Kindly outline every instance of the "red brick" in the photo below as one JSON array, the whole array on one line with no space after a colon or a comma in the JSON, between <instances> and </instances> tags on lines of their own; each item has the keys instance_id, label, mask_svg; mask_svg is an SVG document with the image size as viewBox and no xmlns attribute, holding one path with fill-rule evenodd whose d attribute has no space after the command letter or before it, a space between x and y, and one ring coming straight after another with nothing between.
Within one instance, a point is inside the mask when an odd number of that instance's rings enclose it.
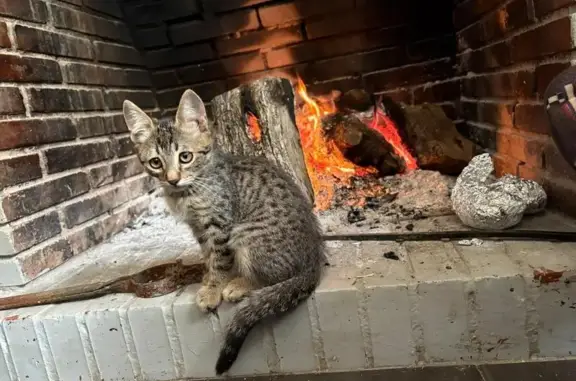
<instances>
[{"instance_id":1,"label":"red brick","mask_svg":"<svg viewBox=\"0 0 576 381\"><path fill-rule=\"evenodd\" d=\"M2 102L0 102L0 115L14 115L23 114L25 111L25 107L23 103L23 99L21 94L18 88L14 87L8 87L4 88L0 88L0 99L2 99Z\"/></svg>"},{"instance_id":2,"label":"red brick","mask_svg":"<svg viewBox=\"0 0 576 381\"><path fill-rule=\"evenodd\" d=\"M116 17L117 18L122 18L122 12L120 8L120 3L112 1L90 0L84 0L83 3L87 8Z\"/></svg>"},{"instance_id":3,"label":"red brick","mask_svg":"<svg viewBox=\"0 0 576 381\"><path fill-rule=\"evenodd\" d=\"M113 147L110 141L96 143L78 144L71 145L54 148L50 148L44 151L47 162L48 173L54 173L84 166L114 157Z\"/></svg>"},{"instance_id":4,"label":"red brick","mask_svg":"<svg viewBox=\"0 0 576 381\"><path fill-rule=\"evenodd\" d=\"M478 121L495 126L500 127L512 127L514 124L514 108L512 104L501 103L483 102L479 104L479 117Z\"/></svg>"},{"instance_id":5,"label":"red brick","mask_svg":"<svg viewBox=\"0 0 576 381\"><path fill-rule=\"evenodd\" d=\"M63 221L67 228L71 228L92 219L109 211L121 205L129 200L129 197L136 197L146 192L134 186L137 181L132 181L130 189L130 194L126 191L127 187L123 186L118 187L101 194L69 205L62 209Z\"/></svg>"},{"instance_id":6,"label":"red brick","mask_svg":"<svg viewBox=\"0 0 576 381\"><path fill-rule=\"evenodd\" d=\"M94 16L90 14L54 4L51 6L54 26L58 28L70 30L100 37L112 40L128 43L132 41L128 27L124 23L101 17Z\"/></svg>"},{"instance_id":7,"label":"red brick","mask_svg":"<svg viewBox=\"0 0 576 381\"><path fill-rule=\"evenodd\" d=\"M99 85L116 87L147 88L151 88L151 81L149 73L143 70L119 68L103 67L99 65L80 63L67 63L62 65L62 70L65 83L78 84Z\"/></svg>"},{"instance_id":8,"label":"red brick","mask_svg":"<svg viewBox=\"0 0 576 381\"><path fill-rule=\"evenodd\" d=\"M290 28L257 31L246 34L238 38L228 38L215 41L217 51L222 55L227 55L251 51L256 51L278 47L302 41L303 38L299 27L288 27Z\"/></svg>"},{"instance_id":9,"label":"red brick","mask_svg":"<svg viewBox=\"0 0 576 381\"><path fill-rule=\"evenodd\" d=\"M24 275L28 280L32 280L38 277L42 273L46 271L55 268L69 259L73 256L73 254L69 244L65 239L61 239L42 248L28 253L23 256L17 256L16 259L19 263Z\"/></svg>"},{"instance_id":10,"label":"red brick","mask_svg":"<svg viewBox=\"0 0 576 381\"><path fill-rule=\"evenodd\" d=\"M47 16L46 5L42 2L30 0L22 0L18 1L8 0L0 0L0 15L6 16L29 21L46 22Z\"/></svg>"},{"instance_id":11,"label":"red brick","mask_svg":"<svg viewBox=\"0 0 576 381\"><path fill-rule=\"evenodd\" d=\"M15 25L15 31L18 48L21 50L58 56L93 59L92 46L90 40L44 30L20 25Z\"/></svg>"},{"instance_id":12,"label":"red brick","mask_svg":"<svg viewBox=\"0 0 576 381\"><path fill-rule=\"evenodd\" d=\"M203 10L211 12L219 12L228 11L261 4L266 3L273 0L202 0Z\"/></svg>"},{"instance_id":13,"label":"red brick","mask_svg":"<svg viewBox=\"0 0 576 381\"><path fill-rule=\"evenodd\" d=\"M498 178L504 175L509 174L516 176L519 174L519 170L520 162L516 159L509 156L498 153L496 153L491 156L494 164L495 170L495 174Z\"/></svg>"},{"instance_id":14,"label":"red brick","mask_svg":"<svg viewBox=\"0 0 576 381\"><path fill-rule=\"evenodd\" d=\"M28 94L30 101L30 107L32 112L40 112L44 113L72 111L96 111L105 109L105 102L101 90L83 90L51 89L45 88L39 89L33 88L28 90Z\"/></svg>"},{"instance_id":15,"label":"red brick","mask_svg":"<svg viewBox=\"0 0 576 381\"><path fill-rule=\"evenodd\" d=\"M168 28L164 25L159 26L155 26L151 28L139 28L134 30L133 34L134 38L134 42L137 47L144 49L156 49L168 46L170 45L170 40L168 36Z\"/></svg>"},{"instance_id":16,"label":"red brick","mask_svg":"<svg viewBox=\"0 0 576 381\"><path fill-rule=\"evenodd\" d=\"M440 102L453 101L460 98L460 81L451 81L442 83L427 85L418 88L414 90L414 103L418 104L421 103L436 103Z\"/></svg>"},{"instance_id":17,"label":"red brick","mask_svg":"<svg viewBox=\"0 0 576 381\"><path fill-rule=\"evenodd\" d=\"M190 84L222 78L229 76L237 75L266 69L262 56L254 53L246 53L248 54L239 55L203 64L194 65L177 70L178 75L182 82L186 84Z\"/></svg>"},{"instance_id":18,"label":"red brick","mask_svg":"<svg viewBox=\"0 0 576 381\"><path fill-rule=\"evenodd\" d=\"M521 62L559 53L571 51L572 47L571 26L571 19L567 17L544 25L515 37L512 41L512 56L515 62Z\"/></svg>"},{"instance_id":19,"label":"red brick","mask_svg":"<svg viewBox=\"0 0 576 381\"><path fill-rule=\"evenodd\" d=\"M512 63L511 52L511 47L508 42L503 42L487 47L487 48L466 53L460 56L460 69L463 74L469 71L478 73L491 69L505 67Z\"/></svg>"},{"instance_id":20,"label":"red brick","mask_svg":"<svg viewBox=\"0 0 576 381\"><path fill-rule=\"evenodd\" d=\"M62 76L57 61L4 54L0 54L0 81L13 82L42 82L47 83L62 82Z\"/></svg>"},{"instance_id":21,"label":"red brick","mask_svg":"<svg viewBox=\"0 0 576 381\"><path fill-rule=\"evenodd\" d=\"M463 93L465 96L482 98L489 97L516 98L530 98L534 97L534 80L535 82L534 73L526 71L503 73L471 77L464 80Z\"/></svg>"},{"instance_id":22,"label":"red brick","mask_svg":"<svg viewBox=\"0 0 576 381\"><path fill-rule=\"evenodd\" d=\"M476 143L483 148L488 149L492 151L496 150L497 141L496 134L496 130L494 127L482 124L478 124L468 121L464 122L458 123L456 125L457 129L462 135Z\"/></svg>"},{"instance_id":23,"label":"red brick","mask_svg":"<svg viewBox=\"0 0 576 381\"><path fill-rule=\"evenodd\" d=\"M106 104L109 110L121 110L124 100L129 100L136 104L142 108L154 108L156 105L156 100L154 95L151 91L145 90L139 91L117 90L107 90L106 93Z\"/></svg>"},{"instance_id":24,"label":"red brick","mask_svg":"<svg viewBox=\"0 0 576 381\"><path fill-rule=\"evenodd\" d=\"M201 12L197 1L176 1L146 2L139 1L124 5L126 16L126 20L130 20L130 24L137 25L156 24L177 19L186 16L193 16ZM100 0L91 0L94 2L107 3Z\"/></svg>"},{"instance_id":25,"label":"red brick","mask_svg":"<svg viewBox=\"0 0 576 381\"><path fill-rule=\"evenodd\" d=\"M175 47L147 52L145 57L147 66L153 69L163 68L175 66L179 66L192 63L214 59L216 57L215 53L210 44L206 43L204 44L198 44L190 46L179 47Z\"/></svg>"},{"instance_id":26,"label":"red brick","mask_svg":"<svg viewBox=\"0 0 576 381\"><path fill-rule=\"evenodd\" d=\"M437 38L429 39L408 45L408 56L411 62L418 62L453 56L456 50L454 36L450 35L451 36L444 36Z\"/></svg>"},{"instance_id":27,"label":"red brick","mask_svg":"<svg viewBox=\"0 0 576 381\"><path fill-rule=\"evenodd\" d=\"M459 30L471 24L479 19L483 15L506 1L504 0L470 0L461 2L455 9L454 13L455 27Z\"/></svg>"},{"instance_id":28,"label":"red brick","mask_svg":"<svg viewBox=\"0 0 576 381\"><path fill-rule=\"evenodd\" d=\"M147 201L142 201L133 206L114 213L105 219L89 223L82 229L69 236L68 240L74 254L79 254L107 239L114 234L122 230L134 217L139 215L147 208Z\"/></svg>"},{"instance_id":29,"label":"red brick","mask_svg":"<svg viewBox=\"0 0 576 381\"><path fill-rule=\"evenodd\" d=\"M341 77L358 75L369 72L400 66L406 62L406 55L404 49L398 48L385 48L365 53L353 54L316 62L309 65L304 71L303 75L307 80L316 81L322 81Z\"/></svg>"},{"instance_id":30,"label":"red brick","mask_svg":"<svg viewBox=\"0 0 576 381\"><path fill-rule=\"evenodd\" d=\"M298 0L288 3L261 7L258 11L263 26L266 27L276 26L292 22L309 18L315 16L353 8L354 4L354 0L332 0L327 7L325 2L314 0Z\"/></svg>"},{"instance_id":31,"label":"red brick","mask_svg":"<svg viewBox=\"0 0 576 381\"><path fill-rule=\"evenodd\" d=\"M96 56L97 60L101 62L143 66L143 59L139 51L133 47L130 46L120 45L112 43L96 41L94 44Z\"/></svg>"},{"instance_id":32,"label":"red brick","mask_svg":"<svg viewBox=\"0 0 576 381\"><path fill-rule=\"evenodd\" d=\"M137 175L143 172L143 167L138 158L134 156L111 164L107 163L98 167L94 168L89 171L90 180L90 184L93 189Z\"/></svg>"},{"instance_id":33,"label":"red brick","mask_svg":"<svg viewBox=\"0 0 576 381\"><path fill-rule=\"evenodd\" d=\"M0 160L0 189L26 182L32 180L37 179L42 177L42 172L40 166L38 154L32 154L30 155L21 156Z\"/></svg>"},{"instance_id":34,"label":"red brick","mask_svg":"<svg viewBox=\"0 0 576 381\"><path fill-rule=\"evenodd\" d=\"M5 196L2 201L2 208L6 217L7 221L12 221L34 213L52 206L89 191L89 185L86 173L77 173L22 189L16 192Z\"/></svg>"},{"instance_id":35,"label":"red brick","mask_svg":"<svg viewBox=\"0 0 576 381\"><path fill-rule=\"evenodd\" d=\"M452 63L448 60L440 60L442 61L431 62L403 67L379 72L370 73L364 76L367 86L378 92L412 85L416 85L444 78L450 77L453 71Z\"/></svg>"},{"instance_id":36,"label":"red brick","mask_svg":"<svg viewBox=\"0 0 576 381\"><path fill-rule=\"evenodd\" d=\"M0 47L5 47L7 48L11 47L11 43L8 35L8 31L6 23L2 22L0 22Z\"/></svg>"},{"instance_id":37,"label":"red brick","mask_svg":"<svg viewBox=\"0 0 576 381\"><path fill-rule=\"evenodd\" d=\"M406 30L403 28L393 28L365 33L352 34L335 38L304 42L287 48L278 49L267 53L266 58L269 67L274 68L325 58L366 50L382 47L396 45L405 41L406 37Z\"/></svg>"},{"instance_id":38,"label":"red brick","mask_svg":"<svg viewBox=\"0 0 576 381\"><path fill-rule=\"evenodd\" d=\"M458 51L463 51L467 49L476 49L484 45L486 38L484 27L484 24L481 22L476 22L476 23L459 32L457 35Z\"/></svg>"},{"instance_id":39,"label":"red brick","mask_svg":"<svg viewBox=\"0 0 576 381\"><path fill-rule=\"evenodd\" d=\"M14 251L17 253L27 249L61 233L60 221L57 212L53 212L34 219L26 223L13 228L12 232Z\"/></svg>"},{"instance_id":40,"label":"red brick","mask_svg":"<svg viewBox=\"0 0 576 381\"><path fill-rule=\"evenodd\" d=\"M572 5L576 3L574 0L534 0L535 11L538 18L545 16L555 10Z\"/></svg>"},{"instance_id":41,"label":"red brick","mask_svg":"<svg viewBox=\"0 0 576 381\"><path fill-rule=\"evenodd\" d=\"M518 130L541 134L550 135L551 133L549 120L545 106L540 104L518 104L515 109L515 126Z\"/></svg>"},{"instance_id":42,"label":"red brick","mask_svg":"<svg viewBox=\"0 0 576 381\"><path fill-rule=\"evenodd\" d=\"M486 20L484 20L485 41L491 41L502 38L509 33L515 30L528 25L532 22L528 14L526 0L513 0L504 7L499 9L495 12L491 13Z\"/></svg>"},{"instance_id":43,"label":"red brick","mask_svg":"<svg viewBox=\"0 0 576 381\"><path fill-rule=\"evenodd\" d=\"M566 69L570 67L570 63L567 62L563 63L558 63L544 64L537 67L535 72L536 80L537 92L542 98L550 82L559 74Z\"/></svg>"},{"instance_id":44,"label":"red brick","mask_svg":"<svg viewBox=\"0 0 576 381\"><path fill-rule=\"evenodd\" d=\"M535 136L528 136L507 130L500 130L497 134L497 152L514 158L532 167L539 168L543 167L543 154L547 139Z\"/></svg>"},{"instance_id":45,"label":"red brick","mask_svg":"<svg viewBox=\"0 0 576 381\"><path fill-rule=\"evenodd\" d=\"M9 149L39 145L48 143L72 140L77 136L76 130L70 119L28 119L30 120L12 121L0 121L0 136L3 136L0 140L0 150L4 150Z\"/></svg>"},{"instance_id":46,"label":"red brick","mask_svg":"<svg viewBox=\"0 0 576 381\"><path fill-rule=\"evenodd\" d=\"M361 77L350 77L312 84L308 86L308 89L311 94L318 95L323 95L330 94L332 91L337 90L343 92L363 87Z\"/></svg>"},{"instance_id":47,"label":"red brick","mask_svg":"<svg viewBox=\"0 0 576 381\"><path fill-rule=\"evenodd\" d=\"M299 74L306 82L307 79L305 73L304 73L306 65L293 65L295 66L285 67L264 71L245 74L238 76L231 77L227 78L226 83L226 88L231 89L235 88L243 84L249 83L266 76L273 76L278 77L285 78L289 80L294 84Z\"/></svg>"},{"instance_id":48,"label":"red brick","mask_svg":"<svg viewBox=\"0 0 576 381\"><path fill-rule=\"evenodd\" d=\"M130 155L134 153L134 147L132 142L129 136L118 138L117 137L116 146L117 156L122 157Z\"/></svg>"},{"instance_id":49,"label":"red brick","mask_svg":"<svg viewBox=\"0 0 576 381\"><path fill-rule=\"evenodd\" d=\"M252 10L244 10L233 13L225 14L217 18L206 21L194 21L183 24L176 24L170 27L170 33L171 41L176 45L180 45L208 39L221 36L228 34L258 29L260 25L258 19L256 11Z\"/></svg>"},{"instance_id":50,"label":"red brick","mask_svg":"<svg viewBox=\"0 0 576 381\"><path fill-rule=\"evenodd\" d=\"M166 71L153 72L151 75L152 82L156 89L161 90L168 88L173 87L180 85L180 81L176 74L175 70L171 69Z\"/></svg>"},{"instance_id":51,"label":"red brick","mask_svg":"<svg viewBox=\"0 0 576 381\"><path fill-rule=\"evenodd\" d=\"M377 94L382 95L386 98L393 101L393 102L401 104L401 103L410 105L414 103L413 98L413 92L409 90L405 89L395 89L397 90L388 91Z\"/></svg>"},{"instance_id":52,"label":"red brick","mask_svg":"<svg viewBox=\"0 0 576 381\"><path fill-rule=\"evenodd\" d=\"M224 81L213 81L191 86L189 88L193 89L205 102L209 102L216 96L225 92L227 88ZM157 97L161 108L170 108L177 107L182 94L185 90L180 88L181 89L176 89L158 92Z\"/></svg>"},{"instance_id":53,"label":"red brick","mask_svg":"<svg viewBox=\"0 0 576 381\"><path fill-rule=\"evenodd\" d=\"M308 38L312 39L346 33L361 31L373 28L384 27L388 28L407 24L409 20L408 14L394 7L383 13L375 11L369 8L350 12L350 11L323 18L317 21L308 22L306 25L306 30Z\"/></svg>"},{"instance_id":54,"label":"red brick","mask_svg":"<svg viewBox=\"0 0 576 381\"><path fill-rule=\"evenodd\" d=\"M459 105L459 110L458 110L460 118L469 121L480 122L480 110L481 104L477 102L461 101Z\"/></svg>"},{"instance_id":55,"label":"red brick","mask_svg":"<svg viewBox=\"0 0 576 381\"><path fill-rule=\"evenodd\" d=\"M101 136L115 133L119 133L127 131L124 120L123 115L119 115L115 116L108 116L104 117L100 116L80 118L75 121L77 131L80 138L85 138L90 137Z\"/></svg>"}]
</instances>

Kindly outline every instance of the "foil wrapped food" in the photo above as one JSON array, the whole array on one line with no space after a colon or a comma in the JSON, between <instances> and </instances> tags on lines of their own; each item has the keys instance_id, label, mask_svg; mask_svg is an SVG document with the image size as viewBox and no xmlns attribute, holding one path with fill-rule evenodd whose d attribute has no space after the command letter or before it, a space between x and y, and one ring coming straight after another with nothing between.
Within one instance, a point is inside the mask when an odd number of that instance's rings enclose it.
<instances>
[{"instance_id":1,"label":"foil wrapped food","mask_svg":"<svg viewBox=\"0 0 576 381\"><path fill-rule=\"evenodd\" d=\"M520 223L524 215L536 213L543 210L546 206L547 198L545 191L538 183L511 175L506 175L500 178L494 177L494 166L490 155L486 153L474 157L458 178L451 194L452 206L455 213L465 225L478 229L489 230L500 230L512 227Z\"/></svg>"}]
</instances>

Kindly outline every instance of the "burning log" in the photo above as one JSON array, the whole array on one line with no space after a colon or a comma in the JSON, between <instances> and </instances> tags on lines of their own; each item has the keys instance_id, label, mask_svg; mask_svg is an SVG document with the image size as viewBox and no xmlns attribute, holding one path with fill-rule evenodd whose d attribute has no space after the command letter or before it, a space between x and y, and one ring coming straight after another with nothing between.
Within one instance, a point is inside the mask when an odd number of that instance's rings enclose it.
<instances>
[{"instance_id":1,"label":"burning log","mask_svg":"<svg viewBox=\"0 0 576 381\"><path fill-rule=\"evenodd\" d=\"M286 79L274 77L267 77L239 87L229 91L214 98L211 103L215 126L216 140L224 150L234 154L252 156L264 156L278 165L290 174L310 200L314 200L313 190L307 172L295 119L294 100L294 93L291 83Z\"/></svg>"},{"instance_id":2,"label":"burning log","mask_svg":"<svg viewBox=\"0 0 576 381\"><path fill-rule=\"evenodd\" d=\"M404 124L403 128L416 154L421 169L435 170L448 175L458 175L468 164L474 155L475 149L474 144L459 133L454 124L445 114L440 106L429 104L413 106L403 105L402 110L404 121L397 124Z\"/></svg>"},{"instance_id":3,"label":"burning log","mask_svg":"<svg viewBox=\"0 0 576 381\"><path fill-rule=\"evenodd\" d=\"M322 125L327 138L333 141L338 148L340 149L347 159L360 166L371 166L377 169L381 175L388 175L403 172L405 168L402 159L395 154L394 149L385 139L385 138L370 128L358 117L352 113L337 112L322 119Z\"/></svg>"}]
</instances>

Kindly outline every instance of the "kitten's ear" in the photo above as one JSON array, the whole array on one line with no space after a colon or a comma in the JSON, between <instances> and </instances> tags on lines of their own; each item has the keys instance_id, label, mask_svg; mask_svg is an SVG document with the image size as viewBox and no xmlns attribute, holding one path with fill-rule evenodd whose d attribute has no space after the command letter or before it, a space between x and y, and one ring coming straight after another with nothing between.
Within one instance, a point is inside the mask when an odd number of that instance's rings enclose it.
<instances>
[{"instance_id":1,"label":"kitten's ear","mask_svg":"<svg viewBox=\"0 0 576 381\"><path fill-rule=\"evenodd\" d=\"M153 127L153 122L151 118L135 104L128 100L123 101L123 113L126 124L131 134L131 139L134 143L139 144L144 142L151 136Z\"/></svg>"},{"instance_id":2,"label":"kitten's ear","mask_svg":"<svg viewBox=\"0 0 576 381\"><path fill-rule=\"evenodd\" d=\"M205 132L208 126L206 109L202 100L193 90L189 89L182 94L176 116L176 121L181 125L185 125L191 123L196 123L201 132Z\"/></svg>"}]
</instances>

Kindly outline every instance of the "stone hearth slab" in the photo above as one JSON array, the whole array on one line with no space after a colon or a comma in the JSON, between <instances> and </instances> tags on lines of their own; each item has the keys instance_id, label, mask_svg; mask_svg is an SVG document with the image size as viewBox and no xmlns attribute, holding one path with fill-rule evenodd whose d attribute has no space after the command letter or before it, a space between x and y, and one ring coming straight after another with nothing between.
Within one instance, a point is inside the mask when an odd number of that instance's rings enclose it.
<instances>
[{"instance_id":1,"label":"stone hearth slab","mask_svg":"<svg viewBox=\"0 0 576 381\"><path fill-rule=\"evenodd\" d=\"M277 321L261 325L250 336L231 372L235 376L275 373L308 373L320 371L351 371L373 368L452 364L485 363L571 357L576 351L576 292L572 284L576 279L576 244L533 242L484 242L479 246L463 246L449 242L337 242L329 242L330 265L314 297L291 314ZM211 377L223 327L231 314L232 306L224 305L218 316L200 314L193 302L196 285L179 292L153 299L138 299L129 295L112 295L89 301L0 312L0 381L33 380L168 380ZM386 259L384 253L395 252L399 260Z\"/></svg>"}]
</instances>

